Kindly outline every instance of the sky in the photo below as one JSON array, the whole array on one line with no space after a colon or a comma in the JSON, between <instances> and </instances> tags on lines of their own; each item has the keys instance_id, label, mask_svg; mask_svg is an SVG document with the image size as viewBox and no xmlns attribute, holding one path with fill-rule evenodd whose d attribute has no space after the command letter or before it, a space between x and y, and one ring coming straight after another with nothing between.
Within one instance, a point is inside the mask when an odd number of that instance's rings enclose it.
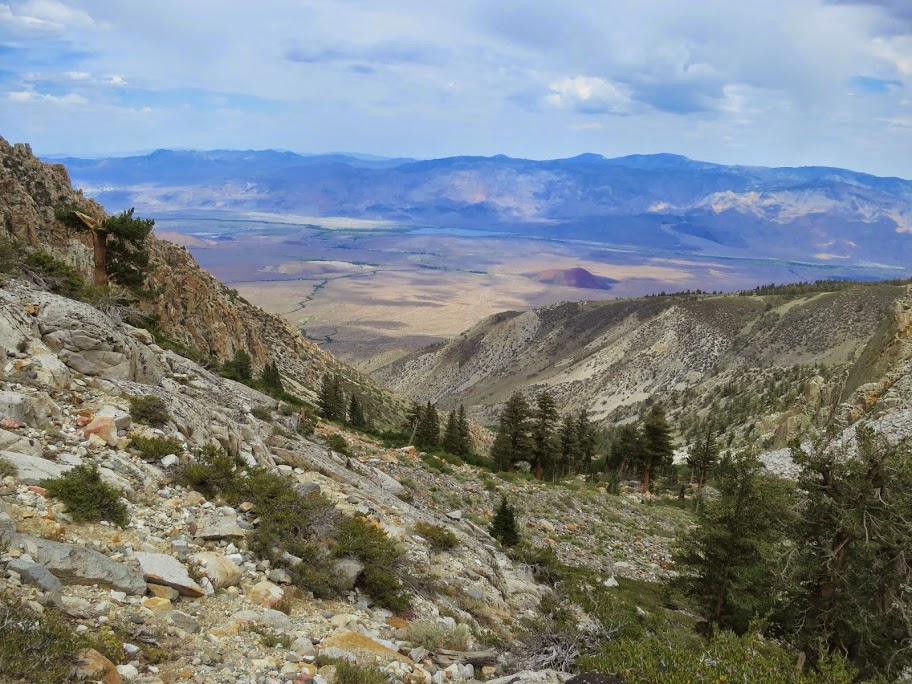
<instances>
[{"instance_id":1,"label":"sky","mask_svg":"<svg viewBox=\"0 0 912 684\"><path fill-rule=\"evenodd\" d=\"M309 154L338 151L421 158L500 154L537 159L567 157L589 151L609 156L666 151L712 162L774 166L827 165L912 179L912 0L526 0L258 0L9 0L0 2L0 135L12 142L29 142L39 155L110 156L164 149L285 149Z\"/></svg>"}]
</instances>

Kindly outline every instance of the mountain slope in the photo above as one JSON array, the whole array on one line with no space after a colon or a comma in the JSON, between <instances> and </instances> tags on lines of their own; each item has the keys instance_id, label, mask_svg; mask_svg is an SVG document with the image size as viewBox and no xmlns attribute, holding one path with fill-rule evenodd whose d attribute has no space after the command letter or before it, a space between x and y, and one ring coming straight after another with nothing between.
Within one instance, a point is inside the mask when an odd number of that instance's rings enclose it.
<instances>
[{"instance_id":1,"label":"mountain slope","mask_svg":"<svg viewBox=\"0 0 912 684\"><path fill-rule=\"evenodd\" d=\"M312 399L323 375L328 372L341 374L350 389L356 389L364 398L369 413L380 425L397 422L405 403L368 378L307 340L283 318L251 305L199 267L186 249L150 236L151 270L148 277L150 286L160 289L161 294L141 303L147 312L157 317L161 330L170 338L202 353L223 360L230 358L237 349L249 351L257 371L272 359L276 361L292 391ZM10 145L0 137L0 225L6 233L68 262L89 277L92 271L91 238L85 233L76 232L54 218L55 209L77 206L96 218L104 218L104 208L72 188L66 168L61 165L49 165L35 158L27 145Z\"/></svg>"},{"instance_id":2,"label":"mountain slope","mask_svg":"<svg viewBox=\"0 0 912 684\"><path fill-rule=\"evenodd\" d=\"M909 369L909 312L912 307L912 288L908 284L875 284L832 284L830 290L744 296L672 296L605 302L565 303L526 312L506 312L486 319L451 342L414 353L374 373L378 379L420 401L436 401L447 407L462 403L473 407L480 420L494 421L499 407L516 389L531 394L544 388L554 393L563 411L589 410L598 420L623 420L653 398L665 401L682 419L711 415L743 436L748 431L778 447L802 429L826 424L831 418L852 421L872 405Z\"/></svg>"},{"instance_id":3,"label":"mountain slope","mask_svg":"<svg viewBox=\"0 0 912 684\"><path fill-rule=\"evenodd\" d=\"M160 212L172 210L254 211L383 219L412 224L491 229L552 240L581 240L657 250L672 250L733 256L804 259L818 263L887 264L906 271L912 249L912 182L826 167L775 168L716 165L673 155L637 155L610 160L592 153L568 159L538 161L505 157L458 157L421 161L366 162L336 155L309 157L277 152L158 152L150 155L117 159L66 160L76 180L108 206L135 206Z\"/></svg>"}]
</instances>

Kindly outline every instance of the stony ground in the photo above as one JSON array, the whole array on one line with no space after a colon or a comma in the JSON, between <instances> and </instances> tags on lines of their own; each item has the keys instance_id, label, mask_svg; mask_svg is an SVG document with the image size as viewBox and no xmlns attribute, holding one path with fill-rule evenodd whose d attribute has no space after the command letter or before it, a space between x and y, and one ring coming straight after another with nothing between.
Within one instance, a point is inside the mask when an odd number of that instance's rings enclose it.
<instances>
[{"instance_id":1,"label":"stony ground","mask_svg":"<svg viewBox=\"0 0 912 684\"><path fill-rule=\"evenodd\" d=\"M60 608L79 629L103 639L116 663L88 653L80 676L112 682L282 682L315 677L317 682L334 682L333 657L379 667L399 681L443 684L450 680L480 680L509 674L520 665L507 660L512 626L523 616L533 616L546 589L534 582L529 568L513 562L487 534L488 518L501 491L516 503L524 536L536 545L550 545L565 562L593 565L610 575L653 580L669 573L670 541L687 516L676 509L640 503L638 497L612 496L580 481L547 486L514 476L500 477L462 465L434 473L412 449L387 449L366 437L347 433L354 455L346 458L325 446L325 436L340 429L323 423L308 439L293 433L293 420L269 397L214 375L183 358L156 346L148 333L122 323L89 306L14 283L0 290L0 344L7 350L0 390L0 458L15 469L0 484L0 538L6 540L0 560L0 591L28 602L37 612ZM318 490L344 514L362 513L381 527L404 549L403 577L414 592L413 610L396 616L353 587L336 600L319 600L291 585L288 573L251 553L247 538L258 522L255 508L242 504L234 509L172 482L171 467L194 458L195 447L217 443L247 461L285 474L303 491ZM131 521L123 529L106 523L80 523L38 483L85 463L97 463L104 480L121 490ZM424 648L430 630L461 650L477 651L497 645L495 665L483 667ZM162 429L149 428L131 414L129 396L154 395L165 401L170 419ZM141 460L131 442L139 435L175 437L182 447L153 464ZM436 551L414 529L419 522L438 524L455 534L458 542L450 551ZM337 568L354 582L361 568L350 563ZM538 682L558 682L564 675L537 673Z\"/></svg>"}]
</instances>

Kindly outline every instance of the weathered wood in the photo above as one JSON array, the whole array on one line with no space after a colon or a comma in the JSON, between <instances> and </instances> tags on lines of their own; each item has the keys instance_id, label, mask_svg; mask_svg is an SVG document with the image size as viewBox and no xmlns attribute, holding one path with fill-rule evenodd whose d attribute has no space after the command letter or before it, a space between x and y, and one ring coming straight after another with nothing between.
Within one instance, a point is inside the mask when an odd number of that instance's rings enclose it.
<instances>
[{"instance_id":1,"label":"weathered wood","mask_svg":"<svg viewBox=\"0 0 912 684\"><path fill-rule=\"evenodd\" d=\"M461 664L470 664L475 667L492 666L497 664L498 652L493 649L485 651L463 652L440 648L434 652L434 659L440 666L448 666L456 663Z\"/></svg>"}]
</instances>

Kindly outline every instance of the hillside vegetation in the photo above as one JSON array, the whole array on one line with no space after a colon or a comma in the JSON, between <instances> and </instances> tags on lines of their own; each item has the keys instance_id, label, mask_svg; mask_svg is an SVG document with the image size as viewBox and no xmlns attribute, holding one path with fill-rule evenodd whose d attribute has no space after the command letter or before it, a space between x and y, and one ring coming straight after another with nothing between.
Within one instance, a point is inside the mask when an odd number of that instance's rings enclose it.
<instances>
[{"instance_id":1,"label":"hillside vegetation","mask_svg":"<svg viewBox=\"0 0 912 684\"><path fill-rule=\"evenodd\" d=\"M565 303L525 312L506 312L484 320L452 341L410 355L374 373L375 378L419 401L438 402L445 409L464 402L482 422L495 423L500 406L517 389L530 396L545 388L554 395L563 413L585 410L596 420L611 423L634 417L650 402L662 402L684 430L709 415L730 431L729 445L784 446L790 438L833 421L857 420L889 388L909 358L907 327L912 294L906 282L841 284L761 289L734 295L685 294L606 302Z\"/></svg>"}]
</instances>

